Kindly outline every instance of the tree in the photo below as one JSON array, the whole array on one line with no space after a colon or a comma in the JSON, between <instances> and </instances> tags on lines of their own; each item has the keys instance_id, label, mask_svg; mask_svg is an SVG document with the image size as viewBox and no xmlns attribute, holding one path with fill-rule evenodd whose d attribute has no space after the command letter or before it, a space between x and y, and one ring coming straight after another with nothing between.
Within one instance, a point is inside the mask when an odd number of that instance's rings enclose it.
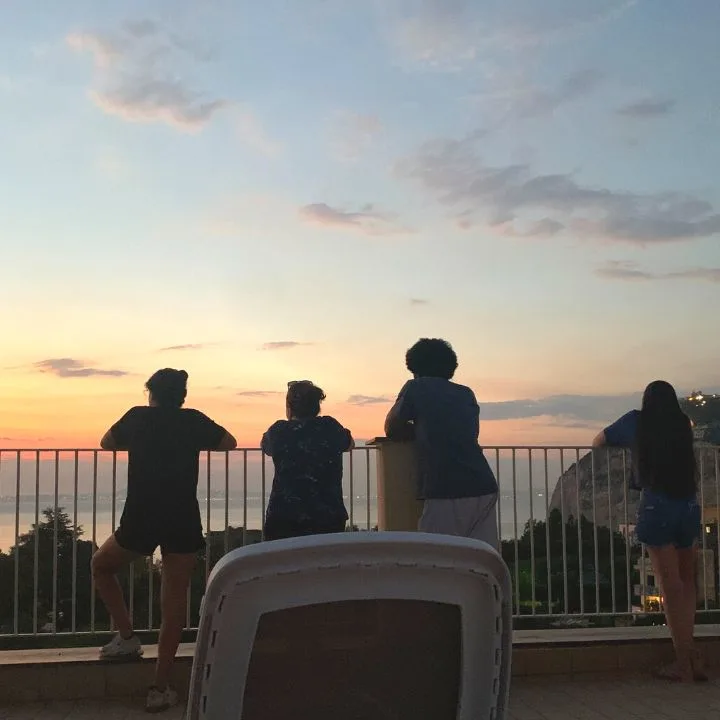
<instances>
[{"instance_id":1,"label":"tree","mask_svg":"<svg viewBox=\"0 0 720 720\"><path fill-rule=\"evenodd\" d=\"M92 541L82 539L83 527L74 525L63 508L42 510L42 519L19 538L17 545L12 547L7 554L0 552L0 624L4 632L13 632L16 601L18 610L18 630L21 634L34 632L37 617L37 630L41 632L48 623L58 631L70 631L74 626L77 631L91 630L94 613L94 627L96 631L110 630L110 620L103 604L93 593L90 563L95 547ZM160 581L159 568L155 563L139 560L119 575L127 600L129 596L131 573L133 580L133 615L136 626L140 629L150 626L150 582L153 581L153 626L158 626ZM15 595L15 572L16 562L18 578L17 599ZM53 617L53 609L57 609L57 617Z\"/></svg>"},{"instance_id":2,"label":"tree","mask_svg":"<svg viewBox=\"0 0 720 720\"><path fill-rule=\"evenodd\" d=\"M6 628L13 628L15 601L18 609L18 629L21 634L35 631L35 617L39 630L52 619L53 609L57 610L57 629L70 629L74 596L76 619L83 618L85 607L89 607L91 594L89 565L92 554L92 543L81 539L83 532L81 526L75 527L63 508L48 508L42 511L42 519L27 532L19 537L17 545L12 547L8 553L0 555L0 624ZM15 570L16 562L18 579L17 599L15 595ZM73 576L73 565L77 570Z\"/></svg>"},{"instance_id":3,"label":"tree","mask_svg":"<svg viewBox=\"0 0 720 720\"><path fill-rule=\"evenodd\" d=\"M616 612L623 612L628 610L628 563L632 574L635 562L640 554L640 548L627 544L624 536L603 526L596 527L584 517L581 521L578 535L578 523L573 516L565 522L565 542L563 547L563 527L561 511L553 510L546 521L529 521L517 543L513 540L502 542L502 555L509 567L514 586L514 600L519 593L520 605L515 611L521 613L532 613L532 587L534 578L536 613L564 613L566 606L569 613L580 613L582 607L585 612L613 612L613 579ZM548 592L548 553L550 558L550 592ZM595 537L597 533L597 567L595 553Z\"/></svg>"}]
</instances>

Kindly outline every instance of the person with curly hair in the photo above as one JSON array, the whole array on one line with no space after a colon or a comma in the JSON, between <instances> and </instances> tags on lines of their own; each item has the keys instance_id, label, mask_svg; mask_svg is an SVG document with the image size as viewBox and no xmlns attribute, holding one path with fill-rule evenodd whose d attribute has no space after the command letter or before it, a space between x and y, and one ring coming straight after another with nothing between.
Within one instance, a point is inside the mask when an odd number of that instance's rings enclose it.
<instances>
[{"instance_id":1,"label":"person with curly hair","mask_svg":"<svg viewBox=\"0 0 720 720\"><path fill-rule=\"evenodd\" d=\"M275 470L264 526L264 539L271 540L314 534L341 532L345 530L348 514L344 504L342 484L343 470L342 454L349 451L355 446L351 433L333 417L320 415L321 403L325 398L324 392L309 380L288 382L286 401L286 419L275 422L262 437L261 447L264 453L272 458Z\"/></svg>"},{"instance_id":2,"label":"person with curly hair","mask_svg":"<svg viewBox=\"0 0 720 720\"><path fill-rule=\"evenodd\" d=\"M385 433L389 439L404 440L413 439L416 447L418 467L418 497L425 502L419 524L419 531L475 538L498 547L498 530L496 512L498 484L479 443L479 406L473 391L468 387L452 382L458 364L457 355L446 340L422 338L406 352L406 366L413 376L403 387L385 421Z\"/></svg>"},{"instance_id":3,"label":"person with curly hair","mask_svg":"<svg viewBox=\"0 0 720 720\"><path fill-rule=\"evenodd\" d=\"M118 529L95 553L92 559L92 572L96 588L118 630L116 636L99 651L101 659L109 661L125 661L139 658L143 651L130 617L117 576L119 571L141 556L152 556L159 545L162 553L161 620L154 683L148 691L146 709L150 712L160 712L176 704L179 696L167 685L185 622L187 591L198 553L205 545L197 492L200 452L204 450L233 450L236 446L235 438L200 411L182 408L186 398L188 374L184 371L167 368L156 371L147 381L148 405L132 408L107 431L101 441L101 449L115 451L128 450L128 473L127 496Z\"/></svg>"}]
</instances>

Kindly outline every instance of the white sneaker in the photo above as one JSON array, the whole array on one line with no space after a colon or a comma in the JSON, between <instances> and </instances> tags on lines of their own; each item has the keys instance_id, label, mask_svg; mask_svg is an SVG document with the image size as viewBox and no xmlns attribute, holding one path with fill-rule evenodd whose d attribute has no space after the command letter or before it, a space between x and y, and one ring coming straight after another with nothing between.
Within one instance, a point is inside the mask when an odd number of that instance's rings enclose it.
<instances>
[{"instance_id":1,"label":"white sneaker","mask_svg":"<svg viewBox=\"0 0 720 720\"><path fill-rule=\"evenodd\" d=\"M163 691L154 686L149 688L146 700L146 712L151 713L157 713L162 712L174 706L178 703L178 694L168 686Z\"/></svg>"},{"instance_id":2,"label":"white sneaker","mask_svg":"<svg viewBox=\"0 0 720 720\"><path fill-rule=\"evenodd\" d=\"M134 635L129 638L125 639L118 633L109 643L100 649L100 659L111 661L127 661L139 659L143 654L142 646L138 637Z\"/></svg>"}]
</instances>

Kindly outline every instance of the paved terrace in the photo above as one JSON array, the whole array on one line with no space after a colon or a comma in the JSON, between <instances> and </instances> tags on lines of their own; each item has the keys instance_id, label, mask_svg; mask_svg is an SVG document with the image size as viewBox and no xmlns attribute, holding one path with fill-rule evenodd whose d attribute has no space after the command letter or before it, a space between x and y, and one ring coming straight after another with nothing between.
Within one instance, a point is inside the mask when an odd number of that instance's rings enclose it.
<instances>
[{"instance_id":1,"label":"paved terrace","mask_svg":"<svg viewBox=\"0 0 720 720\"><path fill-rule=\"evenodd\" d=\"M521 678L514 681L511 689L510 720L707 720L720 716L720 683L714 681L704 686L680 686L666 685L641 678L618 678L590 679L567 682L559 678L552 680ZM101 717L105 720L133 720L147 717L140 700L110 700L62 701L29 704L0 708L0 720L95 720ZM159 716L168 720L182 720L184 708L179 706Z\"/></svg>"},{"instance_id":2,"label":"paved terrace","mask_svg":"<svg viewBox=\"0 0 720 720\"><path fill-rule=\"evenodd\" d=\"M673 656L666 627L517 631L515 635L510 710L510 717L517 720L696 720L720 717L720 626L708 625L698 627L698 637L711 669L711 682L683 687L658 681L649 677L649 669ZM145 717L141 696L149 681L156 649L147 645L145 661L128 665L107 665L98 662L96 648L54 649L0 652L0 720L75 720L102 717L106 720L120 720ZM175 686L186 692L193 644L183 644L176 668ZM182 717L183 707L178 707L162 716L170 720Z\"/></svg>"}]
</instances>

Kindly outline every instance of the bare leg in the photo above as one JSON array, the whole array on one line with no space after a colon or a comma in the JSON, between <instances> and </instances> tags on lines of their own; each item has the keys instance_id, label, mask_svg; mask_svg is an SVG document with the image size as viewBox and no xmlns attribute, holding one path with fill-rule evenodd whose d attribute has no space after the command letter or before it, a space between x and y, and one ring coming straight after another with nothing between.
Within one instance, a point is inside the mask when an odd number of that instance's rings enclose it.
<instances>
[{"instance_id":1,"label":"bare leg","mask_svg":"<svg viewBox=\"0 0 720 720\"><path fill-rule=\"evenodd\" d=\"M694 673L696 680L707 680L707 677L701 655L695 647L694 642L694 629L697 606L697 586L696 582L697 562L697 545L689 548L678 549L679 574L684 588L684 592L686 621L692 630L693 645L692 654L692 661Z\"/></svg>"},{"instance_id":2,"label":"bare leg","mask_svg":"<svg viewBox=\"0 0 720 720\"><path fill-rule=\"evenodd\" d=\"M129 614L117 576L118 571L127 566L136 559L138 555L123 548L118 543L113 535L93 554L91 565L92 573L97 591L113 620L122 638L130 638L133 634L132 621Z\"/></svg>"},{"instance_id":3,"label":"bare leg","mask_svg":"<svg viewBox=\"0 0 720 720\"><path fill-rule=\"evenodd\" d=\"M162 617L158 647L158 656L155 674L155 684L160 690L164 690L168 683L171 669L181 638L186 618L187 591L196 562L196 554L164 554L162 561L161 609Z\"/></svg>"},{"instance_id":4,"label":"bare leg","mask_svg":"<svg viewBox=\"0 0 720 720\"><path fill-rule=\"evenodd\" d=\"M690 600L686 596L686 585L681 577L678 551L673 545L656 548L648 547L648 552L663 594L666 617L674 645L677 662L678 678L684 681L692 681L693 642L694 622L694 572L693 576L693 590L692 594L693 614L689 615Z\"/></svg>"}]
</instances>

